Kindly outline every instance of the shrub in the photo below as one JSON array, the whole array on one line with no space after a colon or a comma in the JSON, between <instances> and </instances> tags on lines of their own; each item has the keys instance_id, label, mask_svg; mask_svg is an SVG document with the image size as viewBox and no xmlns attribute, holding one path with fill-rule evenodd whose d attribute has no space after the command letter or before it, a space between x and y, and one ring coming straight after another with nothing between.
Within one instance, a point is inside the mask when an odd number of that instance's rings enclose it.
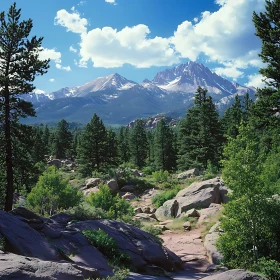
<instances>
[{"instance_id":1,"label":"shrub","mask_svg":"<svg viewBox=\"0 0 280 280\"><path fill-rule=\"evenodd\" d=\"M118 269L120 270L115 271L117 270L112 271L114 272L114 275L112 276L108 276L105 278L101 278L103 279L98 278L95 280L126 280L128 276L129 272L129 270L127 269Z\"/></svg>"},{"instance_id":2,"label":"shrub","mask_svg":"<svg viewBox=\"0 0 280 280\"><path fill-rule=\"evenodd\" d=\"M96 230L86 230L82 231L83 235L90 241L90 243L106 256L113 265L126 266L130 265L130 259L128 255L119 251L116 242L113 238L109 237L107 233L101 229Z\"/></svg>"},{"instance_id":3,"label":"shrub","mask_svg":"<svg viewBox=\"0 0 280 280\"><path fill-rule=\"evenodd\" d=\"M167 171L159 170L161 171L156 171L152 173L154 180L158 183L168 182L169 176L169 175L168 171Z\"/></svg>"},{"instance_id":4,"label":"shrub","mask_svg":"<svg viewBox=\"0 0 280 280\"><path fill-rule=\"evenodd\" d=\"M27 196L27 206L42 215L51 215L55 213L60 209L67 209L75 206L79 204L82 198L82 193L68 184L68 180L63 180L61 175L57 169L53 166L52 166L40 176L38 181L36 185Z\"/></svg>"},{"instance_id":5,"label":"shrub","mask_svg":"<svg viewBox=\"0 0 280 280\"><path fill-rule=\"evenodd\" d=\"M99 208L96 208L92 206L85 202L82 203L77 206L76 206L67 210L66 212L72 215L74 220L80 220L78 221L88 220L101 219L106 217L106 216L103 210Z\"/></svg>"},{"instance_id":6,"label":"shrub","mask_svg":"<svg viewBox=\"0 0 280 280\"><path fill-rule=\"evenodd\" d=\"M262 274L270 280L279 280L280 278L280 263L274 260L269 259L261 258L258 262L253 268L253 270L261 274Z\"/></svg>"},{"instance_id":7,"label":"shrub","mask_svg":"<svg viewBox=\"0 0 280 280\"><path fill-rule=\"evenodd\" d=\"M163 205L166 201L174 198L181 189L179 186L176 186L175 188L165 191L152 197L152 202L157 208Z\"/></svg>"},{"instance_id":8,"label":"shrub","mask_svg":"<svg viewBox=\"0 0 280 280\"><path fill-rule=\"evenodd\" d=\"M105 215L107 218L116 219L122 219L123 216L128 215L132 216L133 214L133 209L129 203L129 202L119 197L119 195L114 196L110 191L109 187L105 185L100 185L99 189L101 189L99 191L95 193L91 193L87 199L88 203L92 206L98 208L100 208L105 211Z\"/></svg>"},{"instance_id":9,"label":"shrub","mask_svg":"<svg viewBox=\"0 0 280 280\"><path fill-rule=\"evenodd\" d=\"M0 251L5 251L6 247L6 239L4 237L0 237Z\"/></svg>"}]
</instances>

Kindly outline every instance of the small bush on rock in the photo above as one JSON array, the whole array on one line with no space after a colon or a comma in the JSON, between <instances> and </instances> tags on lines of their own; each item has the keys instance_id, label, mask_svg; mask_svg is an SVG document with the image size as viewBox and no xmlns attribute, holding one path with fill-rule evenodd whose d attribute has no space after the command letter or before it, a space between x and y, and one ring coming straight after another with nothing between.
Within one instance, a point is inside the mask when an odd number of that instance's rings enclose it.
<instances>
[{"instance_id":1,"label":"small bush on rock","mask_svg":"<svg viewBox=\"0 0 280 280\"><path fill-rule=\"evenodd\" d=\"M176 186L175 188L165 191L152 197L152 202L157 208L163 205L166 201L174 198L181 189L179 186Z\"/></svg>"},{"instance_id":2,"label":"small bush on rock","mask_svg":"<svg viewBox=\"0 0 280 280\"><path fill-rule=\"evenodd\" d=\"M113 265L121 266L125 266L127 267L130 263L130 259L128 255L119 251L118 247L115 240L113 238L109 237L107 233L101 229L97 229L99 230L86 230L82 231L83 235L90 241L90 243L106 256Z\"/></svg>"}]
</instances>

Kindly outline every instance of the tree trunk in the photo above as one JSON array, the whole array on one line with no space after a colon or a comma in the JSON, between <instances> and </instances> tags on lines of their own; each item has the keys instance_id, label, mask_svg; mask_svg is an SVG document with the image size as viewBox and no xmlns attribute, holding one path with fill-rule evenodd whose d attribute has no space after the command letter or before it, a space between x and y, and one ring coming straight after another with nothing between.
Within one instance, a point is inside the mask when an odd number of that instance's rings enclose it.
<instances>
[{"instance_id":1,"label":"tree trunk","mask_svg":"<svg viewBox=\"0 0 280 280\"><path fill-rule=\"evenodd\" d=\"M5 132L6 152L6 184L7 182L6 189L5 210L6 211L10 211L12 210L13 202L13 195L14 191L13 180L13 172L12 151L11 131L10 120L10 107L9 98L7 95L5 98Z\"/></svg>"}]
</instances>

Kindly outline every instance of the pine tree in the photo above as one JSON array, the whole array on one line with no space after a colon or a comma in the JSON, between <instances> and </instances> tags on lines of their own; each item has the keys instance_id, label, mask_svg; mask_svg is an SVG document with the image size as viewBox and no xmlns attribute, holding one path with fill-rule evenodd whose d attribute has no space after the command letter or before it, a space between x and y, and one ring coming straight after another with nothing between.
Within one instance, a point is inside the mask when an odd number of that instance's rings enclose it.
<instances>
[{"instance_id":1,"label":"pine tree","mask_svg":"<svg viewBox=\"0 0 280 280\"><path fill-rule=\"evenodd\" d=\"M12 211L14 186L13 161L14 140L16 132L14 128L19 118L36 115L33 109L31 103L23 101L20 97L21 94L26 94L32 92L35 88L32 84L36 75L43 75L48 67L49 60L39 60L39 54L41 47L43 38L38 38L35 36L28 40L33 26L31 18L20 22L21 10L16 8L16 2L10 8L7 17L3 11L0 15L0 58L1 62L0 69L0 82L1 86L0 93L1 129L4 129L5 162L6 176L6 190L5 211Z\"/></svg>"},{"instance_id":2,"label":"pine tree","mask_svg":"<svg viewBox=\"0 0 280 280\"><path fill-rule=\"evenodd\" d=\"M118 151L120 159L121 162L124 163L129 162L130 156L129 137L129 128L127 127L121 127L118 133Z\"/></svg>"},{"instance_id":3,"label":"pine tree","mask_svg":"<svg viewBox=\"0 0 280 280\"><path fill-rule=\"evenodd\" d=\"M111 129L108 129L107 134L107 139L106 144L107 142L107 149L106 147L107 152L106 159L106 164L110 166L118 165L117 164L119 160L118 157L118 145L116 133Z\"/></svg>"},{"instance_id":4,"label":"pine tree","mask_svg":"<svg viewBox=\"0 0 280 280\"><path fill-rule=\"evenodd\" d=\"M207 96L207 90L199 87L195 96L194 107L188 110L185 120L182 122L179 134L179 148L178 167L182 170L193 167L206 168L209 161L213 164L217 166L220 158L222 139L220 125L218 118L218 113L212 100L211 96Z\"/></svg>"},{"instance_id":5,"label":"pine tree","mask_svg":"<svg viewBox=\"0 0 280 280\"><path fill-rule=\"evenodd\" d=\"M145 161L147 157L148 147L147 137L145 129L143 120L136 120L135 126L131 129L130 138L130 142L131 162L134 164L138 167L141 168L145 165Z\"/></svg>"},{"instance_id":6,"label":"pine tree","mask_svg":"<svg viewBox=\"0 0 280 280\"><path fill-rule=\"evenodd\" d=\"M254 116L257 127L262 129L268 126L279 128L279 123L280 101L280 44L279 40L280 36L280 0L275 0L271 1L266 1L266 12L258 14L254 12L253 16L253 20L256 30L256 34L262 41L262 49L260 55L259 55L266 66L258 71L263 75L266 87L262 89L258 89L257 96L258 94L258 99L254 107Z\"/></svg>"},{"instance_id":7,"label":"pine tree","mask_svg":"<svg viewBox=\"0 0 280 280\"><path fill-rule=\"evenodd\" d=\"M80 171L83 175L87 176L91 175L93 170L97 169L98 171L106 163L107 151L107 132L105 127L101 119L95 114L94 115L90 122L86 126L80 138L80 141L78 149L78 161L80 165Z\"/></svg>"},{"instance_id":8,"label":"pine tree","mask_svg":"<svg viewBox=\"0 0 280 280\"><path fill-rule=\"evenodd\" d=\"M53 148L53 150L55 158L65 158L71 156L72 142L72 138L73 138L72 134L69 130L69 126L66 120L62 119L58 124L55 133L55 138Z\"/></svg>"},{"instance_id":9,"label":"pine tree","mask_svg":"<svg viewBox=\"0 0 280 280\"><path fill-rule=\"evenodd\" d=\"M155 165L157 170L164 170L171 171L175 170L176 166L176 156L173 144L174 140L174 136L172 131L170 127L168 126L164 120L165 119L161 119L158 123L156 128L154 140L154 151Z\"/></svg>"}]
</instances>

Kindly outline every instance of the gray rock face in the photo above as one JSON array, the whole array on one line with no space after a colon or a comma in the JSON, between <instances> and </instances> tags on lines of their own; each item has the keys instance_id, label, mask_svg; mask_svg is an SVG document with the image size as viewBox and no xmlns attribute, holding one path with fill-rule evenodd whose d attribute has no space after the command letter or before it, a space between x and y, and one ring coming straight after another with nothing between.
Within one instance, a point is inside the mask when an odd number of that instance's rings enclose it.
<instances>
[{"instance_id":1,"label":"gray rock face","mask_svg":"<svg viewBox=\"0 0 280 280\"><path fill-rule=\"evenodd\" d=\"M230 270L219 274L215 274L201 279L205 280L267 280L267 279L262 277L262 276L244 270L238 269L233 269L235 270Z\"/></svg>"},{"instance_id":2,"label":"gray rock face","mask_svg":"<svg viewBox=\"0 0 280 280\"><path fill-rule=\"evenodd\" d=\"M176 195L175 199L169 200L164 203L162 207L158 208L156 212L157 217L169 216L178 217L182 214L193 208L199 209L200 208L208 208L211 203L220 204L225 202L225 194L227 193L227 189L224 187L223 183L220 178L216 178L201 182L196 182L192 184L188 187L182 190Z\"/></svg>"},{"instance_id":3,"label":"gray rock face","mask_svg":"<svg viewBox=\"0 0 280 280\"><path fill-rule=\"evenodd\" d=\"M176 271L182 267L182 263L179 257L163 246L155 239L155 237L135 227L123 223L110 220L96 220L92 221L77 222L67 227L68 229L83 230L89 229L93 230L100 229L104 230L107 234L115 240L121 252L128 254L131 262L138 272L151 272L153 265L169 271Z\"/></svg>"},{"instance_id":4,"label":"gray rock face","mask_svg":"<svg viewBox=\"0 0 280 280\"><path fill-rule=\"evenodd\" d=\"M216 264L220 264L223 258L222 254L217 250L216 243L220 235L220 229L219 231L220 222L218 222L210 229L209 233L205 236L204 244L205 250L206 248L206 253L210 262L211 263Z\"/></svg>"},{"instance_id":5,"label":"gray rock face","mask_svg":"<svg viewBox=\"0 0 280 280\"><path fill-rule=\"evenodd\" d=\"M158 221L155 215L155 214L139 213L135 215L135 219L137 219L143 221L150 222L154 222Z\"/></svg>"},{"instance_id":6,"label":"gray rock face","mask_svg":"<svg viewBox=\"0 0 280 280\"><path fill-rule=\"evenodd\" d=\"M107 184L112 194L113 193L117 193L119 189L117 181L113 179L112 179L108 181Z\"/></svg>"},{"instance_id":7,"label":"gray rock face","mask_svg":"<svg viewBox=\"0 0 280 280\"><path fill-rule=\"evenodd\" d=\"M177 179L185 179L197 176L199 176L199 174L200 174L198 169L197 168L193 168L195 169L188 170L179 174L178 173Z\"/></svg>"},{"instance_id":8,"label":"gray rock face","mask_svg":"<svg viewBox=\"0 0 280 280\"><path fill-rule=\"evenodd\" d=\"M87 278L91 278L93 272L97 271L102 278L112 274L112 268L108 265L107 260L102 253L92 246L81 232L83 230L89 229L93 230L101 228L111 237L115 240L121 252L127 253L130 257L130 264L135 267L137 272L152 273L156 273L160 270L174 271L181 268L182 264L180 259L173 253L162 246L154 236L130 225L119 222L107 220L94 220L79 222L73 221L73 217L66 213L60 213L47 219L38 216L23 208L13 210L13 214L0 211L0 235L6 238L8 251L28 257L17 264L7 267L3 265L0 258L0 279L42 279L37 277L41 277L45 275L45 279L83 279L82 274ZM40 222L41 226L35 230L28 223L35 220ZM30 257L40 258L41 260L52 261L38 264L39 260L29 263L25 260L31 261ZM2 278L1 275L8 275L9 271L19 277L16 278ZM155 214L143 214L148 216L152 219L156 219ZM64 270L69 270L69 277L64 276ZM65 263L60 270L56 271L61 262ZM90 271L91 274L84 275L84 271ZM46 270L45 274L39 274L44 270ZM8 268L13 266L15 270Z\"/></svg>"},{"instance_id":9,"label":"gray rock face","mask_svg":"<svg viewBox=\"0 0 280 280\"><path fill-rule=\"evenodd\" d=\"M99 178L89 178L91 179L87 179L85 182L86 188L88 188L97 187L99 183L100 184L101 183L101 179Z\"/></svg>"},{"instance_id":10,"label":"gray rock face","mask_svg":"<svg viewBox=\"0 0 280 280\"><path fill-rule=\"evenodd\" d=\"M6 239L8 243L8 247L11 252L26 256L31 257L39 258L43 260L58 260L58 256L56 252L44 238L35 230L27 224L18 218L11 214L0 210L0 232Z\"/></svg>"},{"instance_id":11,"label":"gray rock face","mask_svg":"<svg viewBox=\"0 0 280 280\"><path fill-rule=\"evenodd\" d=\"M44 261L34 258L26 257L10 253L6 254L0 251L0 279L33 280L40 279L57 280L55 279L66 280L74 280L100 277L100 274L94 269L87 267L82 267L75 264L65 263L61 263L48 261Z\"/></svg>"},{"instance_id":12,"label":"gray rock face","mask_svg":"<svg viewBox=\"0 0 280 280\"><path fill-rule=\"evenodd\" d=\"M124 192L128 192L133 193L135 190L135 186L133 185L126 185L120 189L122 190L120 191Z\"/></svg>"},{"instance_id":13,"label":"gray rock face","mask_svg":"<svg viewBox=\"0 0 280 280\"><path fill-rule=\"evenodd\" d=\"M220 212L223 208L224 207L220 204L211 203L209 207L209 208L202 209L200 212L200 216L198 220L198 224L201 224L205 222L209 222L209 219L213 216Z\"/></svg>"}]
</instances>

